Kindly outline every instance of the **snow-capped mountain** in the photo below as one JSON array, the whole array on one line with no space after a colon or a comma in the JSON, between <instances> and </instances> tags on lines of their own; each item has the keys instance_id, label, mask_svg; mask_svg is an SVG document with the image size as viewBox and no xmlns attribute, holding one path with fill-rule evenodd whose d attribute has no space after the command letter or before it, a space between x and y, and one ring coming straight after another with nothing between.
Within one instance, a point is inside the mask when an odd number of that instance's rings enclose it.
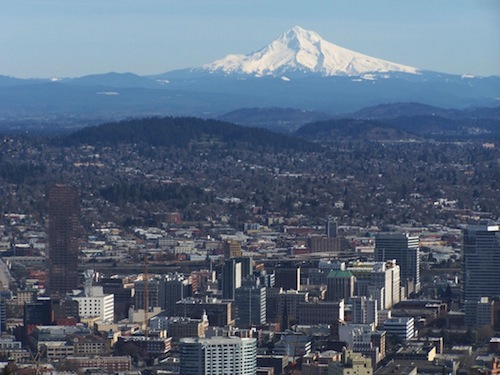
<instances>
[{"instance_id":1,"label":"snow-capped mountain","mask_svg":"<svg viewBox=\"0 0 500 375\"><path fill-rule=\"evenodd\" d=\"M70 79L31 80L0 76L0 128L2 119L31 122L33 118L40 118L43 123L53 118L66 117L71 124L78 115L91 121L141 116L180 115L215 117L243 108L283 108L332 114L353 112L365 107L391 103L411 102L446 108L464 108L481 106L498 107L500 100L500 77L475 77L422 70L370 57L335 45L322 39L317 33L294 27L260 51L247 55L233 55L198 68L187 68L150 76L139 76L132 73L116 73L98 74ZM254 117L261 118L262 113L256 113ZM300 118L294 111L293 119Z\"/></svg>"},{"instance_id":2,"label":"snow-capped mountain","mask_svg":"<svg viewBox=\"0 0 500 375\"><path fill-rule=\"evenodd\" d=\"M296 26L259 51L246 55L229 55L224 58L203 66L202 69L212 72L221 72L225 74L246 74L256 76L285 76L291 73L312 73L324 76L359 76L369 73L381 73L396 72L418 74L419 70L415 68L375 58L343 48L325 40L315 32Z\"/></svg>"}]
</instances>

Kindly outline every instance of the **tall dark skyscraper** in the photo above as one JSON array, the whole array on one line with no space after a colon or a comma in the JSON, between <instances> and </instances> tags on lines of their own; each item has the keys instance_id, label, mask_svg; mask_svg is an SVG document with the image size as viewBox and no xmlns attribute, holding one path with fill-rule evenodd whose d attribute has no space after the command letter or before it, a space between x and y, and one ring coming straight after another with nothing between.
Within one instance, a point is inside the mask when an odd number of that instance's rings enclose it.
<instances>
[{"instance_id":1,"label":"tall dark skyscraper","mask_svg":"<svg viewBox=\"0 0 500 375\"><path fill-rule=\"evenodd\" d=\"M476 301L482 297L500 297L500 226L495 225L489 226L470 226L463 230L463 268L464 290L464 299L467 301Z\"/></svg>"},{"instance_id":2,"label":"tall dark skyscraper","mask_svg":"<svg viewBox=\"0 0 500 375\"><path fill-rule=\"evenodd\" d=\"M78 240L79 218L79 198L77 190L73 187L64 185L54 185L49 188L48 194L49 204L49 243L48 260L49 268L48 291L49 295L63 295L67 292L70 292L78 287Z\"/></svg>"}]
</instances>

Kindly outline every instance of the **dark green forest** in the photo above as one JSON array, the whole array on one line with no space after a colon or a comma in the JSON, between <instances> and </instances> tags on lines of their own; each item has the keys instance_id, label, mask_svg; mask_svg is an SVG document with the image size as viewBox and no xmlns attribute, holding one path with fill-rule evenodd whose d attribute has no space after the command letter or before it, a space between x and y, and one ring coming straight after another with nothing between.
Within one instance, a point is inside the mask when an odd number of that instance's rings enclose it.
<instances>
[{"instance_id":1,"label":"dark green forest","mask_svg":"<svg viewBox=\"0 0 500 375\"><path fill-rule=\"evenodd\" d=\"M184 148L194 144L204 144L208 147L223 147L227 149L238 148L261 150L271 150L276 151L288 149L295 149L301 151L312 151L317 149L317 145L291 136L276 133L260 128L240 126L225 122L214 120L207 120L189 117L166 117L164 118L148 118L122 121L84 128L69 135L57 138L56 144L69 146L85 144L107 146L115 146L121 143L144 144L151 146L177 147Z\"/></svg>"}]
</instances>

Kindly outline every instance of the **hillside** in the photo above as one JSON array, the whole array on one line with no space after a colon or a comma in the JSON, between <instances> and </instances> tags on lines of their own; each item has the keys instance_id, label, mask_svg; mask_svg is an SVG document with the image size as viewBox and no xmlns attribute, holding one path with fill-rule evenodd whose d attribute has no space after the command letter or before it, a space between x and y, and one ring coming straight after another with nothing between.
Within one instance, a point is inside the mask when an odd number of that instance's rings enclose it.
<instances>
[{"instance_id":1,"label":"hillside","mask_svg":"<svg viewBox=\"0 0 500 375\"><path fill-rule=\"evenodd\" d=\"M306 124L318 121L323 121L331 118L332 116L325 113L313 111L308 111L290 108L276 108L278 107L268 108L244 108L232 111L219 117L220 120L227 121L238 124L247 126L262 127L277 132L282 132L289 133L294 131Z\"/></svg>"},{"instance_id":2,"label":"hillside","mask_svg":"<svg viewBox=\"0 0 500 375\"><path fill-rule=\"evenodd\" d=\"M138 119L116 122L84 128L57 140L58 144L73 145L87 144L91 145L114 146L123 143L143 144L148 146L184 147L197 145L210 148L215 147L253 149L257 150L270 149L277 151L287 149L294 149L302 151L311 151L317 148L314 144L286 135L274 133L265 129L240 126L226 122L188 117L167 117L163 118L150 118Z\"/></svg>"},{"instance_id":3,"label":"hillside","mask_svg":"<svg viewBox=\"0 0 500 375\"><path fill-rule=\"evenodd\" d=\"M414 139L417 137L409 132L405 132L385 123L371 120L343 119L330 120L312 123L306 125L297 130L295 134L308 140L315 141L328 142L342 140L391 140Z\"/></svg>"}]
</instances>

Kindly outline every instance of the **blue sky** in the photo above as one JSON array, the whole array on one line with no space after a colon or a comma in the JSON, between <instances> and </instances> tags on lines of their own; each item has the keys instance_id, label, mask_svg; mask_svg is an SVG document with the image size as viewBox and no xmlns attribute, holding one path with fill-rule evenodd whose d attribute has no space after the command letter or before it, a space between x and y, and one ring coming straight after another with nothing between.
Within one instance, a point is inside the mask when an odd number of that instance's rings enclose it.
<instances>
[{"instance_id":1,"label":"blue sky","mask_svg":"<svg viewBox=\"0 0 500 375\"><path fill-rule=\"evenodd\" d=\"M500 0L494 0L210 0L0 0L0 74L21 77L67 77L114 71L153 74L209 63L230 53L250 53L263 47L293 26L298 25L317 32L328 41L365 54L418 68L458 74L500 75Z\"/></svg>"}]
</instances>

